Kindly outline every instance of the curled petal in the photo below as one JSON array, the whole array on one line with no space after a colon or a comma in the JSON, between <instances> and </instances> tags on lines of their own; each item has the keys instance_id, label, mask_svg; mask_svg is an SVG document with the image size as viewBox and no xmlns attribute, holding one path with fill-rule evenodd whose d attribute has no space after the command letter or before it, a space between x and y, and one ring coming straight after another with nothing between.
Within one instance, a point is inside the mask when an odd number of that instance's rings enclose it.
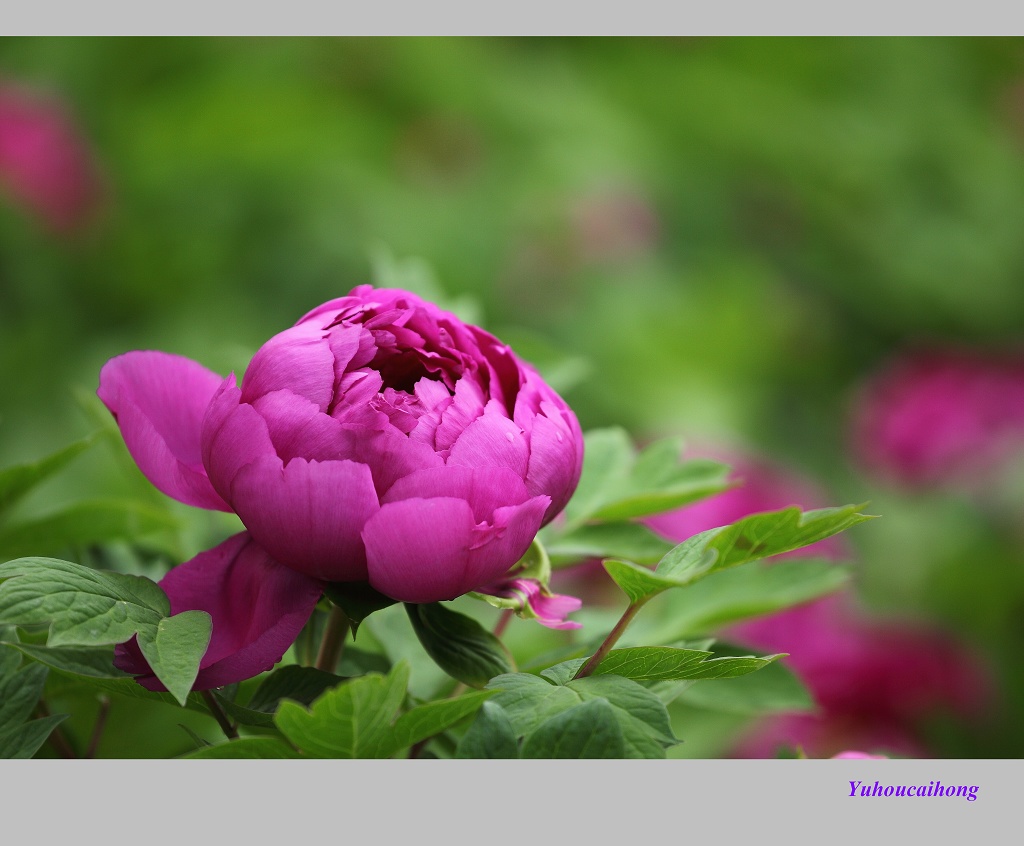
<instances>
[{"instance_id":1,"label":"curled petal","mask_svg":"<svg viewBox=\"0 0 1024 846\"><path fill-rule=\"evenodd\" d=\"M468 425L452 446L448 463L454 465L462 465L474 467L507 467L512 470L521 478L526 478L530 455L527 441L519 427L507 417L501 405L494 399L487 403L484 413Z\"/></svg>"},{"instance_id":2,"label":"curled petal","mask_svg":"<svg viewBox=\"0 0 1024 846\"><path fill-rule=\"evenodd\" d=\"M221 377L188 358L156 351L134 351L110 359L101 370L98 396L115 417L129 451L142 472L159 490L179 501L198 507L227 511L232 510L213 487L202 462L201 435L203 418L222 381Z\"/></svg>"},{"instance_id":3,"label":"curled petal","mask_svg":"<svg viewBox=\"0 0 1024 846\"><path fill-rule=\"evenodd\" d=\"M523 617L537 620L543 626L554 629L577 629L583 627L580 623L566 619L567 615L581 609L582 601L575 597L551 593L538 580L530 578L507 578L479 589L475 592L508 600L510 607Z\"/></svg>"},{"instance_id":4,"label":"curled petal","mask_svg":"<svg viewBox=\"0 0 1024 846\"><path fill-rule=\"evenodd\" d=\"M367 523L363 531L370 584L377 590L400 601L421 603L453 599L501 576L523 556L535 536L549 502L547 496L538 496L517 505L497 508L490 521L476 521L470 505L463 499L450 497L405 500L386 503Z\"/></svg>"},{"instance_id":5,"label":"curled petal","mask_svg":"<svg viewBox=\"0 0 1024 846\"><path fill-rule=\"evenodd\" d=\"M451 497L464 500L469 504L476 522L489 521L496 509L505 506L521 504L531 497L520 477L506 468L476 468L450 465L415 472L398 480L381 499L382 503L411 499L429 499L441 497Z\"/></svg>"},{"instance_id":6,"label":"curled petal","mask_svg":"<svg viewBox=\"0 0 1024 846\"><path fill-rule=\"evenodd\" d=\"M551 496L552 502L545 517L545 522L550 521L563 509L574 491L579 479L581 464L578 459L582 454L580 443L558 415L554 420L540 414L534 419L530 440L529 464L525 480L530 493L546 492Z\"/></svg>"},{"instance_id":7,"label":"curled petal","mask_svg":"<svg viewBox=\"0 0 1024 846\"><path fill-rule=\"evenodd\" d=\"M323 588L320 583L279 564L245 531L171 570L159 583L170 601L172 615L189 610L203 610L211 615L213 624L211 641L203 658L193 689L204 690L248 679L272 668L283 656L312 614ZM116 648L115 664L124 671L140 675L139 683L151 690L164 690L133 640Z\"/></svg>"},{"instance_id":8,"label":"curled petal","mask_svg":"<svg viewBox=\"0 0 1024 846\"><path fill-rule=\"evenodd\" d=\"M308 399L318 405L321 411L327 411L333 397L335 358L324 332L314 324L303 324L286 330L268 340L256 353L246 370L242 384L242 402L251 402L263 394L282 389L287 389Z\"/></svg>"},{"instance_id":9,"label":"curled petal","mask_svg":"<svg viewBox=\"0 0 1024 846\"><path fill-rule=\"evenodd\" d=\"M233 376L226 379L211 402L202 426L202 458L211 482L218 492L226 501L230 502L232 484L239 470L261 456L274 455L274 447L266 422L252 406L241 402L241 390L235 387Z\"/></svg>"},{"instance_id":10,"label":"curled petal","mask_svg":"<svg viewBox=\"0 0 1024 846\"><path fill-rule=\"evenodd\" d=\"M378 511L378 501L369 467L349 460L317 462L296 458L285 464L275 455L261 457L239 470L232 487L232 502L238 515L254 538L278 561L307 575L331 581L358 581L367 579L365 551L360 537L362 525Z\"/></svg>"}]
</instances>

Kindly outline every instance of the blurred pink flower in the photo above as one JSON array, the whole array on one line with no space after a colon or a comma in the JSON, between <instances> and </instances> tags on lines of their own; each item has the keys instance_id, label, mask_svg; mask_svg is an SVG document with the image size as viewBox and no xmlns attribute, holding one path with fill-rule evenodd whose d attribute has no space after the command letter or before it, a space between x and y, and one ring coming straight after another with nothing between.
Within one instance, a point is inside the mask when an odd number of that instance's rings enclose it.
<instances>
[{"instance_id":1,"label":"blurred pink flower","mask_svg":"<svg viewBox=\"0 0 1024 846\"><path fill-rule=\"evenodd\" d=\"M0 82L0 188L54 231L66 233L81 227L94 211L100 198L101 182L93 155L63 106L51 97L15 84Z\"/></svg>"},{"instance_id":2,"label":"blurred pink flower","mask_svg":"<svg viewBox=\"0 0 1024 846\"><path fill-rule=\"evenodd\" d=\"M961 715L975 713L989 697L992 684L975 657L942 633L905 623L872 621L855 608L852 594L839 594L729 626L721 636L757 651L790 653L784 662L806 684L820 710L817 715L791 714L760 720L732 752L736 757L774 757L781 747L802 748L809 757L826 757L848 749L883 751L911 757L927 757L927 751L915 728L920 719L943 708ZM646 519L648 525L671 540L681 541L701 531L733 522L749 514L796 505L805 509L834 505L813 481L763 459L715 450L701 452L701 456L728 462L741 486L669 513ZM840 538L831 538L788 554L793 557L849 558L849 551Z\"/></svg>"},{"instance_id":3,"label":"blurred pink flower","mask_svg":"<svg viewBox=\"0 0 1024 846\"><path fill-rule=\"evenodd\" d=\"M851 424L850 441L855 462L871 474L895 484L910 486L975 486L989 479L1009 457L1024 456L1024 354L1017 352L991 353L959 349L922 349L900 355L870 377L857 393Z\"/></svg>"},{"instance_id":4,"label":"blurred pink flower","mask_svg":"<svg viewBox=\"0 0 1024 846\"><path fill-rule=\"evenodd\" d=\"M717 460L732 467L729 479L738 486L676 510L648 517L643 521L654 531L675 542L680 542L702 531L731 523L753 513L775 510L796 505L806 510L832 505L825 493L816 483L797 473L772 462L735 451L710 448L688 453L689 458L699 457ZM788 554L796 556L837 559L847 556L846 545L841 538L834 536Z\"/></svg>"},{"instance_id":5,"label":"blurred pink flower","mask_svg":"<svg viewBox=\"0 0 1024 846\"><path fill-rule=\"evenodd\" d=\"M883 760L889 757L885 755L876 755L854 750L849 750L835 754L830 757L833 759L870 759Z\"/></svg>"},{"instance_id":6,"label":"blurred pink flower","mask_svg":"<svg viewBox=\"0 0 1024 846\"><path fill-rule=\"evenodd\" d=\"M929 757L928 749L918 730L921 719L944 712L963 718L978 715L991 696L992 684L977 658L947 634L928 626L900 621L875 621L857 610L850 594L833 595L775 614L734 625L727 632L729 639L758 650L789 652L785 662L807 686L819 708L819 713L785 715L762 720L734 751L736 757L773 758L781 746L801 746L810 757L827 757L844 749L855 748L910 757Z\"/></svg>"}]
</instances>

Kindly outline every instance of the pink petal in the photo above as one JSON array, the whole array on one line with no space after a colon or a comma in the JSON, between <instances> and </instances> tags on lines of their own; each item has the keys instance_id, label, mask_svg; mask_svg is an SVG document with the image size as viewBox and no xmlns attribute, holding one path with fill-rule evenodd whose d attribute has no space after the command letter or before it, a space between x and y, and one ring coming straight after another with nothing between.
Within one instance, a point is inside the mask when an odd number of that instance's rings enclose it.
<instances>
[{"instance_id":1,"label":"pink petal","mask_svg":"<svg viewBox=\"0 0 1024 846\"><path fill-rule=\"evenodd\" d=\"M171 570L159 584L170 599L172 615L189 610L203 610L211 615L213 622L212 636L193 689L204 690L248 679L272 668L283 656L311 615L321 594L322 586L317 582L278 564L244 531ZM166 689L152 673L134 640L118 647L115 656L115 664L126 672L142 674L138 682L150 690Z\"/></svg>"},{"instance_id":2,"label":"pink petal","mask_svg":"<svg viewBox=\"0 0 1024 846\"><path fill-rule=\"evenodd\" d=\"M440 497L431 499L412 499L387 503L367 523L362 534L366 545L369 581L378 591L401 601L421 603L453 599L499 577L521 558L535 536L549 501L548 497L535 497L519 505L498 508L490 522L477 522L468 503L463 499Z\"/></svg>"},{"instance_id":3,"label":"pink petal","mask_svg":"<svg viewBox=\"0 0 1024 846\"><path fill-rule=\"evenodd\" d=\"M252 406L241 402L241 390L233 384L234 376L226 379L211 402L202 426L202 457L211 482L221 496L230 503L233 482L240 469L260 457L276 455L266 422Z\"/></svg>"},{"instance_id":4,"label":"pink petal","mask_svg":"<svg viewBox=\"0 0 1024 846\"><path fill-rule=\"evenodd\" d=\"M551 520L563 509L574 491L579 478L577 470L578 458L583 452L562 420L553 421L542 414L534 418L530 441L530 454L526 482L528 490L533 494L547 493L553 499L544 522Z\"/></svg>"},{"instance_id":5,"label":"pink petal","mask_svg":"<svg viewBox=\"0 0 1024 846\"><path fill-rule=\"evenodd\" d=\"M378 500L369 467L349 460L317 462L296 458L284 465L276 455L261 457L239 470L232 488L232 504L249 532L279 562L306 575L331 581L367 580L366 559L360 534L365 522L378 511Z\"/></svg>"},{"instance_id":6,"label":"pink petal","mask_svg":"<svg viewBox=\"0 0 1024 846\"><path fill-rule=\"evenodd\" d=\"M526 478L529 459L529 447L521 429L506 416L503 408L496 400L487 402L484 413L469 424L452 446L448 461L449 465L464 465L472 467L508 467L521 478Z\"/></svg>"},{"instance_id":7,"label":"pink petal","mask_svg":"<svg viewBox=\"0 0 1024 846\"><path fill-rule=\"evenodd\" d=\"M318 405L321 411L327 411L333 398L335 378L334 368L335 358L324 332L313 324L304 324L286 330L274 336L259 349L246 369L242 384L242 402L250 402L266 393L282 389L286 389L305 397Z\"/></svg>"},{"instance_id":8,"label":"pink petal","mask_svg":"<svg viewBox=\"0 0 1024 846\"><path fill-rule=\"evenodd\" d=\"M352 439L338 421L320 411L317 405L305 398L286 390L278 390L262 396L253 402L253 406L265 422L277 455L286 463L295 457L321 461L348 457L345 453L345 445Z\"/></svg>"},{"instance_id":9,"label":"pink petal","mask_svg":"<svg viewBox=\"0 0 1024 846\"><path fill-rule=\"evenodd\" d=\"M215 490L202 463L201 434L203 417L222 381L221 377L188 358L155 351L135 351L118 356L107 362L101 370L98 395L117 420L127 447L143 474L162 492L182 502L199 507L227 511L232 510Z\"/></svg>"},{"instance_id":10,"label":"pink petal","mask_svg":"<svg viewBox=\"0 0 1024 846\"><path fill-rule=\"evenodd\" d=\"M520 477L506 468L475 468L450 465L416 472L397 480L381 500L382 504L415 498L424 499L448 497L461 499L469 503L475 522L489 521L498 507L518 505L530 498L527 488Z\"/></svg>"}]
</instances>

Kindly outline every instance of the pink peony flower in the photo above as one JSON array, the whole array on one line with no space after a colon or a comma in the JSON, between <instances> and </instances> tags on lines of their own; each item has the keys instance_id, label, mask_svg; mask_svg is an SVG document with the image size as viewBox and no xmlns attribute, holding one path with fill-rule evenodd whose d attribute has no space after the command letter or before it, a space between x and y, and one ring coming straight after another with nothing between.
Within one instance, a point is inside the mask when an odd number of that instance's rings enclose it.
<instances>
[{"instance_id":1,"label":"pink peony flower","mask_svg":"<svg viewBox=\"0 0 1024 846\"><path fill-rule=\"evenodd\" d=\"M112 359L102 369L98 394L117 420L128 449L147 478L164 493L187 504L237 513L247 531L173 569L162 583L175 612L198 608L214 615L213 639L196 686L214 686L253 675L275 664L311 614L323 582L365 582L394 600L419 603L451 599L498 580L523 556L540 527L561 511L576 487L582 466L583 438L575 415L538 374L493 336L404 291L360 286L344 297L323 304L265 343L253 357L239 386L182 357L151 351L130 352Z\"/></svg>"},{"instance_id":2,"label":"pink peony flower","mask_svg":"<svg viewBox=\"0 0 1024 846\"><path fill-rule=\"evenodd\" d=\"M851 424L850 440L854 460L868 472L896 484L911 486L975 485L989 478L1007 458L1024 456L1024 353L989 353L951 349L922 349L899 356L866 381L859 391Z\"/></svg>"},{"instance_id":3,"label":"pink peony flower","mask_svg":"<svg viewBox=\"0 0 1024 846\"><path fill-rule=\"evenodd\" d=\"M82 225L95 209L101 194L101 181L91 152L61 105L51 99L19 86L0 83L0 187L55 231L67 233Z\"/></svg>"}]
</instances>

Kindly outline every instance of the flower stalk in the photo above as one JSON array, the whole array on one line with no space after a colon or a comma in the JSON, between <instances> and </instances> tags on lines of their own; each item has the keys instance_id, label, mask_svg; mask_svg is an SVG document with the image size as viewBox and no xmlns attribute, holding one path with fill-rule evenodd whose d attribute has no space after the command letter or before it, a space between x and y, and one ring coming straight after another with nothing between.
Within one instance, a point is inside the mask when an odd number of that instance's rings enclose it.
<instances>
[{"instance_id":1,"label":"flower stalk","mask_svg":"<svg viewBox=\"0 0 1024 846\"><path fill-rule=\"evenodd\" d=\"M346 637L350 628L349 618L341 607L335 604L331 609L315 663L315 668L329 672L334 672L340 659Z\"/></svg>"}]
</instances>

